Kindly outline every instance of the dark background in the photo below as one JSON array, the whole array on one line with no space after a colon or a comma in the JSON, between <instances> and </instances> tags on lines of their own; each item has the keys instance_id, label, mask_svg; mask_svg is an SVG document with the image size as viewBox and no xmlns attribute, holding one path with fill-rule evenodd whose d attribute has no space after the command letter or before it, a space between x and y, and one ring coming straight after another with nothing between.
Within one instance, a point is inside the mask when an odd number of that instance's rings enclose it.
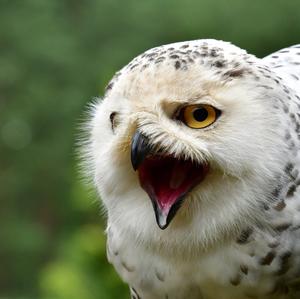
<instances>
[{"instance_id":1,"label":"dark background","mask_svg":"<svg viewBox=\"0 0 300 299\"><path fill-rule=\"evenodd\" d=\"M79 179L75 150L76 134L87 103L95 96L103 95L104 86L116 71L138 54L151 47L172 42L202 38L214 38L230 41L260 57L278 49L300 42L300 1L271 0L184 0L106 0L0 0L0 223L0 299L105 299L128 298L127 288L120 280L106 261L105 252L104 221L100 214L95 195Z\"/></svg>"}]
</instances>

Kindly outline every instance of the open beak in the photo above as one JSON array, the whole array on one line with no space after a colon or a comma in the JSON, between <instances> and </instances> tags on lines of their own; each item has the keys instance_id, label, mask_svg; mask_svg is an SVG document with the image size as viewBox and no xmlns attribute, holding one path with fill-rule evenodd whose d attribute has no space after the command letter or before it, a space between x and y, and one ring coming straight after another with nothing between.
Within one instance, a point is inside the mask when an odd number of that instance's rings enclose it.
<instances>
[{"instance_id":1,"label":"open beak","mask_svg":"<svg viewBox=\"0 0 300 299\"><path fill-rule=\"evenodd\" d=\"M132 138L131 149L131 162L134 170L138 171L139 180L141 187L145 190L152 202L155 213L156 220L158 225L161 229L166 229L176 214L182 203L189 191L204 179L208 171L208 164L197 164L189 160L179 159L167 154L156 154L151 151L152 149L148 138L137 130Z\"/></svg>"}]
</instances>

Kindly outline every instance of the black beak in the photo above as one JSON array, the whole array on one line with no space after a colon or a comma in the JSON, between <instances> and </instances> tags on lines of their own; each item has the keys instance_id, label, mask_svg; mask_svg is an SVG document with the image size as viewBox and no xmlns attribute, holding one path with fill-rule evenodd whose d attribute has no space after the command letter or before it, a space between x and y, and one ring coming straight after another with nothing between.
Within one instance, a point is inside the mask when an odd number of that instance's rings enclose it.
<instances>
[{"instance_id":1,"label":"black beak","mask_svg":"<svg viewBox=\"0 0 300 299\"><path fill-rule=\"evenodd\" d=\"M151 147L149 146L149 142L148 138L137 130L134 135L132 139L131 146L131 162L134 170L137 170L139 166L144 160L151 150Z\"/></svg>"}]
</instances>

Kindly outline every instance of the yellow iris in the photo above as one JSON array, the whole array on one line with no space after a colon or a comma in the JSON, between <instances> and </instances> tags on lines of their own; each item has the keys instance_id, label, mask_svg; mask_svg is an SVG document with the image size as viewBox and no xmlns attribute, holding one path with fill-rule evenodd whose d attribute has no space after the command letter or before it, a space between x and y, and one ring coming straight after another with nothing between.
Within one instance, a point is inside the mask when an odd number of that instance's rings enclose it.
<instances>
[{"instance_id":1,"label":"yellow iris","mask_svg":"<svg viewBox=\"0 0 300 299\"><path fill-rule=\"evenodd\" d=\"M188 126L192 128L199 129L204 128L210 125L216 121L217 115L215 108L209 105L202 104L204 105L193 105L187 106L183 108L183 115L182 113L184 123Z\"/></svg>"}]
</instances>

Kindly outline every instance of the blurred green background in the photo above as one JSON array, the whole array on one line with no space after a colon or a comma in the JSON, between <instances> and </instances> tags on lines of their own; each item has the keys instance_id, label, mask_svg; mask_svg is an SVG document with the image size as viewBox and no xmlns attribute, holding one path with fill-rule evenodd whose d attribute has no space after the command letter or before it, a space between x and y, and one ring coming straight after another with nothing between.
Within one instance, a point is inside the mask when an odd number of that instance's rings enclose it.
<instances>
[{"instance_id":1,"label":"blurred green background","mask_svg":"<svg viewBox=\"0 0 300 299\"><path fill-rule=\"evenodd\" d=\"M89 191L79 179L75 149L76 132L83 116L86 104L95 96L103 95L104 86L116 71L136 55L151 47L171 42L203 38L216 38L230 41L261 57L278 49L300 42L300 0L254 0L250 1L234 0L148 0L106 0L0 0L0 223L0 299L96 299L129 298L127 288L120 280L106 261L105 252L104 220L100 213L95 194Z\"/></svg>"}]
</instances>

